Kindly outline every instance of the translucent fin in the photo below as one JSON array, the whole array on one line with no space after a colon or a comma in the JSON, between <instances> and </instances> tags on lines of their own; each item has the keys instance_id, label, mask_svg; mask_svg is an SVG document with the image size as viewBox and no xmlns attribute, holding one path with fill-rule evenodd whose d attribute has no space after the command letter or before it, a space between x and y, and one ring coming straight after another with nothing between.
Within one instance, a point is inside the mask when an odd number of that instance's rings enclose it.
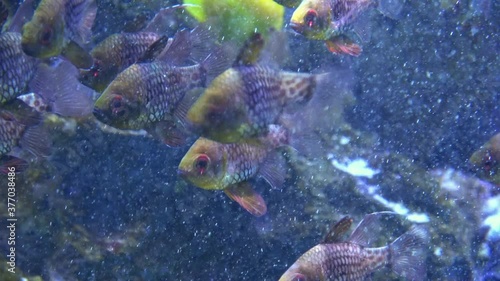
<instances>
[{"instance_id":1,"label":"translucent fin","mask_svg":"<svg viewBox=\"0 0 500 281\"><path fill-rule=\"evenodd\" d=\"M243 208L253 215L259 217L264 215L267 211L267 207L265 202L258 192L256 192L248 182L241 182L241 183L233 185L223 190L227 196L238 203Z\"/></svg>"},{"instance_id":2,"label":"translucent fin","mask_svg":"<svg viewBox=\"0 0 500 281\"><path fill-rule=\"evenodd\" d=\"M163 121L156 124L152 130L147 130L153 137L159 139L165 144L170 147L178 147L184 145L186 142L188 137L186 133L175 125L173 121Z\"/></svg>"},{"instance_id":3,"label":"translucent fin","mask_svg":"<svg viewBox=\"0 0 500 281\"><path fill-rule=\"evenodd\" d=\"M48 133L40 126L34 126L26 129L22 137L19 142L19 145L24 149L30 152L36 156L40 156L45 157L49 155L51 150L50 139Z\"/></svg>"},{"instance_id":4,"label":"translucent fin","mask_svg":"<svg viewBox=\"0 0 500 281\"><path fill-rule=\"evenodd\" d=\"M22 2L14 15L11 20L11 21L6 23L3 28L5 31L21 33L23 25L29 21L30 21L34 13L35 9L35 7L34 0L24 0L26 1Z\"/></svg>"},{"instance_id":5,"label":"translucent fin","mask_svg":"<svg viewBox=\"0 0 500 281\"><path fill-rule=\"evenodd\" d=\"M204 88L196 88L187 92L177 106L174 112L174 115L185 128L189 122L187 119L187 113L191 107L196 101L200 95L204 93Z\"/></svg>"},{"instance_id":6,"label":"translucent fin","mask_svg":"<svg viewBox=\"0 0 500 281\"><path fill-rule=\"evenodd\" d=\"M382 212L378 212L365 215L363 219L357 226L349 238L348 241L364 246L369 246L373 239L377 239L378 235L381 231L379 221L381 216L386 215L397 215L396 213L387 211Z\"/></svg>"},{"instance_id":7,"label":"translucent fin","mask_svg":"<svg viewBox=\"0 0 500 281\"><path fill-rule=\"evenodd\" d=\"M91 114L93 109L93 99L94 91L80 83L78 79L78 70L70 63L66 61L62 61L58 66L51 67L45 64L40 64L34 78L30 84L30 87L33 92L42 97L47 106L47 111L55 113L63 116L72 117L83 117Z\"/></svg>"},{"instance_id":8,"label":"translucent fin","mask_svg":"<svg viewBox=\"0 0 500 281\"><path fill-rule=\"evenodd\" d=\"M342 241L342 237L350 228L352 224L353 220L353 219L347 216L345 216L332 226L330 230L321 242L321 244L333 243L337 243Z\"/></svg>"},{"instance_id":9,"label":"translucent fin","mask_svg":"<svg viewBox=\"0 0 500 281\"><path fill-rule=\"evenodd\" d=\"M66 58L73 64L77 67L80 68L84 69L88 69L92 67L94 62L92 56L77 43L71 40L65 46L61 53L62 56Z\"/></svg>"},{"instance_id":10,"label":"translucent fin","mask_svg":"<svg viewBox=\"0 0 500 281\"><path fill-rule=\"evenodd\" d=\"M185 5L178 4L180 5L175 5L168 7L160 9L158 12L148 24L142 31L147 32L152 32L160 34L164 34L168 31L172 29L172 24L174 15L173 13L175 10L189 7L193 7L195 5L183 4Z\"/></svg>"},{"instance_id":11,"label":"translucent fin","mask_svg":"<svg viewBox=\"0 0 500 281\"><path fill-rule=\"evenodd\" d=\"M347 54L353 56L358 56L362 53L362 49L358 44L354 43L351 39L346 36L342 35L341 35L329 39L329 40L325 41L327 47L330 52L338 54Z\"/></svg>"},{"instance_id":12,"label":"translucent fin","mask_svg":"<svg viewBox=\"0 0 500 281\"><path fill-rule=\"evenodd\" d=\"M68 2L66 9L65 19L66 25L71 35L71 39L75 40L79 44L83 44L88 42L92 34L91 30L96 16L97 10L97 5L94 0L73 0Z\"/></svg>"},{"instance_id":13,"label":"translucent fin","mask_svg":"<svg viewBox=\"0 0 500 281\"><path fill-rule=\"evenodd\" d=\"M282 66L286 64L286 62L290 56L290 51L288 43L288 34L283 31L278 31L274 30L271 30L265 43L258 62L259 64L268 66L274 68L278 69Z\"/></svg>"},{"instance_id":14,"label":"translucent fin","mask_svg":"<svg viewBox=\"0 0 500 281\"><path fill-rule=\"evenodd\" d=\"M165 61L171 63L172 65L176 65L180 64L186 60L189 56L192 48L190 36L190 32L187 30L179 30L172 39L172 40L163 51L158 55L156 59Z\"/></svg>"},{"instance_id":15,"label":"translucent fin","mask_svg":"<svg viewBox=\"0 0 500 281\"><path fill-rule=\"evenodd\" d=\"M282 155L277 152L271 152L267 157L260 167L258 174L263 178L270 184L273 189L280 189L285 181L286 173L286 164Z\"/></svg>"},{"instance_id":16,"label":"translucent fin","mask_svg":"<svg viewBox=\"0 0 500 281\"><path fill-rule=\"evenodd\" d=\"M152 43L144 53L139 59L137 59L136 63L149 63L155 60L164 50L167 46L171 44L173 40L167 36L161 36L159 39Z\"/></svg>"},{"instance_id":17,"label":"translucent fin","mask_svg":"<svg viewBox=\"0 0 500 281\"><path fill-rule=\"evenodd\" d=\"M229 68L231 64L230 57L226 56L224 48L217 48L216 50L207 56L201 64L202 68L206 71L206 80L205 84L207 85L216 77L222 73Z\"/></svg>"},{"instance_id":18,"label":"translucent fin","mask_svg":"<svg viewBox=\"0 0 500 281\"><path fill-rule=\"evenodd\" d=\"M29 163L22 159L13 156L7 155L6 156L2 156L0 160L0 173L7 174L12 171L12 167L13 169L15 173L19 173L22 172L27 169Z\"/></svg>"},{"instance_id":19,"label":"translucent fin","mask_svg":"<svg viewBox=\"0 0 500 281\"><path fill-rule=\"evenodd\" d=\"M402 9L403 9L405 0L378 0L378 4L377 8L383 15L393 19L399 19Z\"/></svg>"},{"instance_id":20,"label":"translucent fin","mask_svg":"<svg viewBox=\"0 0 500 281\"><path fill-rule=\"evenodd\" d=\"M398 238L391 244L389 246L391 260L390 263L394 272L399 275L405 278L405 280L426 280L425 257L424 247L428 244L429 239L427 230L422 225L412 227L412 228L407 232Z\"/></svg>"}]
</instances>

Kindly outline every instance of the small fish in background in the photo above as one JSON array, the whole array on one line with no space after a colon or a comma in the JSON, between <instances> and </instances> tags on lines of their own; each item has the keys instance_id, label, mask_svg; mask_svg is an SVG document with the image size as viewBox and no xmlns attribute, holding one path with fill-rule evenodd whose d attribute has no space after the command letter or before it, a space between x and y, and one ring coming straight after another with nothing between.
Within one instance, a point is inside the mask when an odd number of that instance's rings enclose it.
<instances>
[{"instance_id":1,"label":"small fish in background","mask_svg":"<svg viewBox=\"0 0 500 281\"><path fill-rule=\"evenodd\" d=\"M8 167L15 167L17 172L24 170L28 164L26 161L16 155L13 150L18 147L22 150L27 151L38 157L44 157L49 155L51 147L50 143L50 139L47 132L41 126L42 119L41 115L36 112L20 101L9 102L8 109L0 109L0 172L5 173L9 172Z\"/></svg>"},{"instance_id":2,"label":"small fish in background","mask_svg":"<svg viewBox=\"0 0 500 281\"><path fill-rule=\"evenodd\" d=\"M129 66L136 62L148 49L153 43L160 39L161 35L151 32L139 32L137 33L126 33L112 34L93 48L90 53L94 62L90 69L84 69L80 70L81 80L83 84L90 87L99 92L102 92L115 77L119 73Z\"/></svg>"},{"instance_id":3,"label":"small fish in background","mask_svg":"<svg viewBox=\"0 0 500 281\"><path fill-rule=\"evenodd\" d=\"M476 151L472 155L469 160L473 168L478 176L499 186L500 186L500 133L498 133Z\"/></svg>"},{"instance_id":4,"label":"small fish in background","mask_svg":"<svg viewBox=\"0 0 500 281\"><path fill-rule=\"evenodd\" d=\"M192 130L204 137L223 143L237 142L249 138L261 137L267 135L269 126L278 123L281 115L284 110L293 106L307 103L312 97L319 83L324 80L325 74L312 74L281 71L275 67L256 63L260 53L264 47L263 37L259 34L254 34L245 44L232 67L216 77L188 112L187 118Z\"/></svg>"},{"instance_id":5,"label":"small fish in background","mask_svg":"<svg viewBox=\"0 0 500 281\"><path fill-rule=\"evenodd\" d=\"M110 35L94 47L90 52L93 59L93 66L89 69L80 69L80 79L83 84L90 87L99 92L103 91L116 76L119 73L134 63L140 61L145 62L142 56L147 56L149 51L154 51L155 48L162 48L171 43L172 39L168 38L164 35L165 31L171 30L170 23L170 19L173 11L185 7L182 5L177 5L161 9L142 31L133 33L125 32L117 33ZM198 28L193 31L196 35L189 36L191 38L208 39L206 34L202 34L202 28Z\"/></svg>"},{"instance_id":6,"label":"small fish in background","mask_svg":"<svg viewBox=\"0 0 500 281\"><path fill-rule=\"evenodd\" d=\"M195 35L185 30L177 33L171 43L164 49L149 53L142 58L146 63L135 63L120 73L109 85L95 103L94 114L98 120L106 124L122 130L145 130L153 137L161 140L169 146L179 146L186 141L186 132L179 128L178 121L184 122L186 113L192 101L193 96L197 96L197 88L206 86L207 81L222 72L227 66L226 60L221 52L217 50L206 56L202 62L188 66L174 66L170 62L197 52L189 47L193 41L190 37ZM155 60L149 62L154 56Z\"/></svg>"},{"instance_id":7,"label":"small fish in background","mask_svg":"<svg viewBox=\"0 0 500 281\"><path fill-rule=\"evenodd\" d=\"M27 88L29 83L33 78L39 63L37 59L26 55L21 48L21 34L14 32L5 32L0 34L0 104L4 104L15 99L20 95L26 93Z\"/></svg>"},{"instance_id":8,"label":"small fish in background","mask_svg":"<svg viewBox=\"0 0 500 281\"><path fill-rule=\"evenodd\" d=\"M342 241L342 237L349 229L353 220L347 216L343 218L333 226L323 241L303 254L281 277L278 281L303 281L364 280L373 272L383 266L389 266L394 272L407 280L425 280L425 258L424 249L428 239L426 230L421 226L415 226L385 247L373 248L367 247L371 239L375 239L373 229L377 224L379 217L385 214L395 214L390 212L380 212L366 215L346 241Z\"/></svg>"},{"instance_id":9,"label":"small fish in background","mask_svg":"<svg viewBox=\"0 0 500 281\"><path fill-rule=\"evenodd\" d=\"M229 197L254 216L263 216L267 211L267 206L261 195L254 190L250 180L258 176L262 177L274 188L280 188L284 182L286 174L284 159L279 155L277 148L286 145L286 140L277 130L260 140L248 140L236 143L228 144L219 143L205 138L199 138L191 147L179 164L178 173L182 178L198 187L208 190L223 190Z\"/></svg>"},{"instance_id":10,"label":"small fish in background","mask_svg":"<svg viewBox=\"0 0 500 281\"><path fill-rule=\"evenodd\" d=\"M39 58L48 58L61 55L69 60L79 68L90 68L93 62L92 58L88 52L84 50L82 46L90 40L91 30L97 11L97 7L94 0L42 0L35 11L32 19L23 26L22 31L22 48L27 55Z\"/></svg>"},{"instance_id":11,"label":"small fish in background","mask_svg":"<svg viewBox=\"0 0 500 281\"><path fill-rule=\"evenodd\" d=\"M385 15L392 18L397 18L402 9L404 0L303 0L301 4L297 7L292 16L289 25L293 30L309 39L325 41L327 47L330 52L338 54L347 54L353 56L359 56L363 49L352 38L359 38L359 34L353 29L353 25L366 10L371 7L375 7Z\"/></svg>"}]
</instances>

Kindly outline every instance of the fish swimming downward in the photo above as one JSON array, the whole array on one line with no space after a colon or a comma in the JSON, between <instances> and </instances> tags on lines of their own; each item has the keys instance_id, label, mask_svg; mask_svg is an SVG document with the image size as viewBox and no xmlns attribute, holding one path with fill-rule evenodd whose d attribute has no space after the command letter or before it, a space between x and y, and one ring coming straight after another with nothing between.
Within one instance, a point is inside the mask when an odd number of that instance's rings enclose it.
<instances>
[{"instance_id":1,"label":"fish swimming downward","mask_svg":"<svg viewBox=\"0 0 500 281\"><path fill-rule=\"evenodd\" d=\"M374 236L373 229L382 215L395 213L389 212L380 212L366 215L346 241L340 240L351 226L353 220L347 216L343 218L333 226L323 241L306 252L282 275L279 281L332 281L336 280L359 281L364 280L374 271L384 266L388 266L397 274L408 280L425 280L425 257L423 249L428 239L426 229L421 226L415 226L387 246L376 248L368 248L368 243Z\"/></svg>"},{"instance_id":2,"label":"fish swimming downward","mask_svg":"<svg viewBox=\"0 0 500 281\"><path fill-rule=\"evenodd\" d=\"M41 125L42 118L38 113L20 101L15 101L8 104L8 110L4 109L0 109L0 173L8 173L8 167L16 166L16 171L20 172L27 166L27 162L16 155L11 155L16 147L29 152L38 157L48 156L50 149L50 140L48 135Z\"/></svg>"},{"instance_id":3,"label":"fish swimming downward","mask_svg":"<svg viewBox=\"0 0 500 281\"><path fill-rule=\"evenodd\" d=\"M370 7L376 7L386 16L395 18L401 11L403 4L403 0L303 0L293 13L290 22L290 28L310 39L325 41L327 47L330 52L340 54L346 54L354 56L360 55L362 49L353 39L354 36L359 38L359 34L353 29L353 25L361 15L364 12Z\"/></svg>"},{"instance_id":4,"label":"fish swimming downward","mask_svg":"<svg viewBox=\"0 0 500 281\"><path fill-rule=\"evenodd\" d=\"M286 175L285 166L283 159L276 149L281 146L285 145L287 141L282 128L274 127L269 135L259 140L248 140L237 143L226 144L220 143L204 138L199 138L191 147L179 164L178 173L184 179L198 187L209 190L222 190L242 207L255 216L263 216L267 211L266 204L260 195L253 188L250 180L260 175L274 188L279 188L283 183Z\"/></svg>"},{"instance_id":5,"label":"fish swimming downward","mask_svg":"<svg viewBox=\"0 0 500 281\"><path fill-rule=\"evenodd\" d=\"M169 57L176 56L177 50L181 53L185 52L186 44L189 44L191 33L184 30L178 32L171 43L167 47L167 51L162 51L159 56L152 62L133 64L120 73L108 86L96 102L94 106L94 114L99 121L121 130L145 130L152 136L170 146L177 146L185 142L185 134L176 124L184 119L190 104L188 97L192 94L191 90L205 86L210 76L214 76L222 72L226 67L225 61L216 51L206 56L202 62L188 66L175 66L170 63Z\"/></svg>"},{"instance_id":6,"label":"fish swimming downward","mask_svg":"<svg viewBox=\"0 0 500 281\"><path fill-rule=\"evenodd\" d=\"M325 74L298 73L278 70L275 67L256 63L264 44L260 34L254 34L245 44L232 67L216 77L188 112L187 117L192 129L202 136L219 142L226 143L238 142L244 139L267 136L269 125L278 124L283 112L288 106L304 104L311 99L318 85L323 79Z\"/></svg>"},{"instance_id":7,"label":"fish swimming downward","mask_svg":"<svg viewBox=\"0 0 500 281\"><path fill-rule=\"evenodd\" d=\"M22 32L22 48L27 55L39 58L47 58L62 55L70 60L73 64L79 68L90 68L92 65L92 57L81 47L90 40L91 30L97 11L97 6L94 0L42 0L35 11L32 20L23 25Z\"/></svg>"}]
</instances>

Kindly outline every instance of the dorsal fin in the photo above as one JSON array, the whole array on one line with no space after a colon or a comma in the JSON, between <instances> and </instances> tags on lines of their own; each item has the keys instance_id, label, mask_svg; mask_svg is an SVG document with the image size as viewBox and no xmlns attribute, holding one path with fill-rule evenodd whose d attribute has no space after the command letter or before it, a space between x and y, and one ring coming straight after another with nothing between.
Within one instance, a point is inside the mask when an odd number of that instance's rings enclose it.
<instances>
[{"instance_id":1,"label":"dorsal fin","mask_svg":"<svg viewBox=\"0 0 500 281\"><path fill-rule=\"evenodd\" d=\"M372 239L377 239L380 232L380 226L379 222L382 215L397 215L397 213L389 211L384 211L380 212L377 212L365 215L363 219L357 226L347 241L358 244L358 245L367 246L371 243Z\"/></svg>"},{"instance_id":2,"label":"dorsal fin","mask_svg":"<svg viewBox=\"0 0 500 281\"><path fill-rule=\"evenodd\" d=\"M321 244L326 244L337 243L342 241L342 237L350 228L352 224L353 220L353 219L348 216L345 216L332 226L327 234L321 242Z\"/></svg>"},{"instance_id":3,"label":"dorsal fin","mask_svg":"<svg viewBox=\"0 0 500 281\"><path fill-rule=\"evenodd\" d=\"M264 46L264 39L260 33L254 33L245 42L240 50L239 54L238 54L234 63L233 62L233 67L244 66L254 65L259 58L262 50Z\"/></svg>"}]
</instances>

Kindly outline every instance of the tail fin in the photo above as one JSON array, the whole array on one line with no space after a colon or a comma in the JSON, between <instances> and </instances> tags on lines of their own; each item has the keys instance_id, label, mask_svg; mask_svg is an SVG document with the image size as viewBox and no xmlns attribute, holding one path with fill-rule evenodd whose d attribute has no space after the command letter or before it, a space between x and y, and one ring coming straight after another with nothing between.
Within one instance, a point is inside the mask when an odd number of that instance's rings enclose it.
<instances>
[{"instance_id":1,"label":"tail fin","mask_svg":"<svg viewBox=\"0 0 500 281\"><path fill-rule=\"evenodd\" d=\"M425 260L424 247L428 241L428 234L426 230L423 226L414 226L407 232L398 238L392 243L389 245L390 257L391 257L390 262L393 271L407 280L425 280Z\"/></svg>"},{"instance_id":2,"label":"tail fin","mask_svg":"<svg viewBox=\"0 0 500 281\"><path fill-rule=\"evenodd\" d=\"M400 17L401 12L403 8L405 0L378 0L378 3L377 8L383 15L393 19L399 19Z\"/></svg>"},{"instance_id":3,"label":"tail fin","mask_svg":"<svg viewBox=\"0 0 500 281\"><path fill-rule=\"evenodd\" d=\"M93 90L85 86L78 81L78 71L71 63L64 61L53 68L41 63L34 78L30 84L31 89L39 96L43 98L48 111L67 117L81 117L86 116L92 113L93 105L92 99L94 94Z\"/></svg>"}]
</instances>

